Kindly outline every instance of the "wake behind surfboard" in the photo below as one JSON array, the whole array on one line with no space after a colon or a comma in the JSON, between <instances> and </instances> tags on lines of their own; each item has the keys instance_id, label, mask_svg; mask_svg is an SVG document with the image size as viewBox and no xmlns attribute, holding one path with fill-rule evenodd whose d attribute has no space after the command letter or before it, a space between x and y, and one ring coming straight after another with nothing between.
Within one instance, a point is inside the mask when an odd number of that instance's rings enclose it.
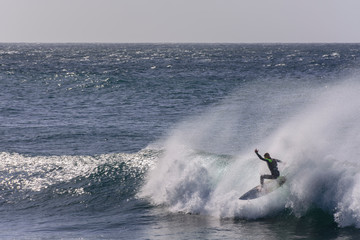
<instances>
[{"instance_id":1,"label":"wake behind surfboard","mask_svg":"<svg viewBox=\"0 0 360 240\"><path fill-rule=\"evenodd\" d=\"M244 194L238 199L242 200L249 200L258 198L268 194L273 191L280 187L286 182L286 178L283 176L281 176L275 180L269 181L265 183L264 184L263 186L259 185L250 190Z\"/></svg>"}]
</instances>

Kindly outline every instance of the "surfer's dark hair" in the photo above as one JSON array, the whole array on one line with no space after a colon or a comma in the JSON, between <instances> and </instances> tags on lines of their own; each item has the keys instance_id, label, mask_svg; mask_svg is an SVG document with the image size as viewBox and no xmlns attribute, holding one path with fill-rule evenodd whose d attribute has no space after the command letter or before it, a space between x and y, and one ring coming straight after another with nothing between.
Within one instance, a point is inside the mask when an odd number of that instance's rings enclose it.
<instances>
[{"instance_id":1,"label":"surfer's dark hair","mask_svg":"<svg viewBox=\"0 0 360 240\"><path fill-rule=\"evenodd\" d=\"M266 158L271 158L269 153L265 153L264 156Z\"/></svg>"}]
</instances>

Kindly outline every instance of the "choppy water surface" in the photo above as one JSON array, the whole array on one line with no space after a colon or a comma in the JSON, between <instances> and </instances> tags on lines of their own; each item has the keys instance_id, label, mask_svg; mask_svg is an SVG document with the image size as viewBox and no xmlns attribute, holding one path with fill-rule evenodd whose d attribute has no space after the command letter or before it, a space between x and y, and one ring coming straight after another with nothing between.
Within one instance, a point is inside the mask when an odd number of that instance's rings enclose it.
<instances>
[{"instance_id":1,"label":"choppy water surface","mask_svg":"<svg viewBox=\"0 0 360 240\"><path fill-rule=\"evenodd\" d=\"M0 188L1 238L62 238L191 239L355 239L359 237L360 216L359 167L356 157L360 155L359 149L360 91L358 64L360 44L291 44L287 45L189 44L0 44L0 139ZM278 167L288 180L284 187L265 197L250 201L239 201L239 196L259 183L259 174L267 173L266 165L257 159L253 151L255 147L285 162Z\"/></svg>"}]
</instances>

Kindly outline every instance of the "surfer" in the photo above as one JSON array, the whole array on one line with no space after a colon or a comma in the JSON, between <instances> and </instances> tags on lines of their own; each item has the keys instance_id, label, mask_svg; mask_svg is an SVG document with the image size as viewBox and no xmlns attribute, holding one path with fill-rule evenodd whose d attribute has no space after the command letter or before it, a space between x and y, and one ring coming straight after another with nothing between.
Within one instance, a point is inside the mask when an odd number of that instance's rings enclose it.
<instances>
[{"instance_id":1,"label":"surfer","mask_svg":"<svg viewBox=\"0 0 360 240\"><path fill-rule=\"evenodd\" d=\"M258 149L254 149L256 154L259 158L260 159L266 162L270 170L271 174L272 175L266 175L268 174L262 175L261 174L260 181L262 187L264 183L264 179L277 179L280 175L279 171L277 167L277 162L283 162L277 159L271 158L269 153L265 153L263 158L258 152Z\"/></svg>"}]
</instances>

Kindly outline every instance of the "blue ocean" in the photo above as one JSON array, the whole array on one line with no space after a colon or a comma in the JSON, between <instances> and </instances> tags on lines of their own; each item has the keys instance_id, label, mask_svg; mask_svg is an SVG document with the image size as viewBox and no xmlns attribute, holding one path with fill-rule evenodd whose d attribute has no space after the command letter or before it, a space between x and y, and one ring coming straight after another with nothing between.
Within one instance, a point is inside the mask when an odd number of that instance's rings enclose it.
<instances>
[{"instance_id":1,"label":"blue ocean","mask_svg":"<svg viewBox=\"0 0 360 240\"><path fill-rule=\"evenodd\" d=\"M360 44L12 44L1 43L0 51L0 239L243 239L250 240L303 239L360 239L360 70ZM265 196L251 200L239 200L240 196L259 184L260 174L269 174L269 168L253 153L256 147L262 155L267 152L283 162L278 165L280 172L287 180L283 186Z\"/></svg>"}]
</instances>

